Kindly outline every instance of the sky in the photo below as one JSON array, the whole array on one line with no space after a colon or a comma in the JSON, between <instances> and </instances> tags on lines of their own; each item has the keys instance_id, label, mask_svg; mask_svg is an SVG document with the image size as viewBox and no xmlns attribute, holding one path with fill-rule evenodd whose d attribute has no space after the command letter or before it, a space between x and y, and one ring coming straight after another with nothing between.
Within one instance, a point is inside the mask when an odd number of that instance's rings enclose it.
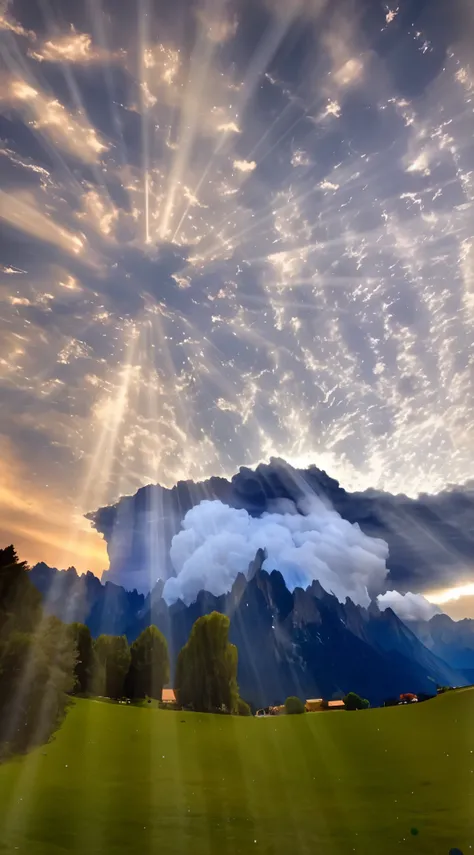
<instances>
[{"instance_id":1,"label":"sky","mask_svg":"<svg viewBox=\"0 0 474 855\"><path fill-rule=\"evenodd\" d=\"M474 17L469 1L289 0L140 0L130 3L107 0L0 0L0 540L14 543L25 559L98 572L108 566L105 545L83 514L149 483L174 484L177 480L227 474L275 455L302 466L314 462L350 489L376 488L415 496L474 478L474 261L472 204L474 189Z\"/></svg>"}]
</instances>

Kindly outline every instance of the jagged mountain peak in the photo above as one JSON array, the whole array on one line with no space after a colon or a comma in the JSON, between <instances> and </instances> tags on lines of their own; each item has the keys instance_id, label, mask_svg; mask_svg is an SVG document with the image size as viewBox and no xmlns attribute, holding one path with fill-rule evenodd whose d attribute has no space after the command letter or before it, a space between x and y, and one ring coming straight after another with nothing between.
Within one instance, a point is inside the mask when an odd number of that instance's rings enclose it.
<instances>
[{"instance_id":1,"label":"jagged mountain peak","mask_svg":"<svg viewBox=\"0 0 474 855\"><path fill-rule=\"evenodd\" d=\"M264 555L259 553L250 566L253 570L249 577L239 573L230 592L219 597L205 591L200 592L195 602L188 606L179 600L169 607L162 598L159 585L147 598L114 585L102 585L98 579L79 576L71 586L70 574L52 570L45 583L44 567L31 571L33 580L43 593L48 609L66 621L82 620L90 626L92 633L126 634L131 642L147 626L154 623L167 635L173 663L180 648L186 641L194 621L202 615L217 610L229 615L231 622L230 634L239 651L239 679L243 695L258 704L268 704L292 694L330 697L342 691L355 690L377 703L395 693L405 691L429 691L437 682L461 684L463 678L430 652L390 609L381 613L375 605L366 610L348 599L343 603L315 582L307 589L288 591L280 572L263 570Z\"/></svg>"}]
</instances>

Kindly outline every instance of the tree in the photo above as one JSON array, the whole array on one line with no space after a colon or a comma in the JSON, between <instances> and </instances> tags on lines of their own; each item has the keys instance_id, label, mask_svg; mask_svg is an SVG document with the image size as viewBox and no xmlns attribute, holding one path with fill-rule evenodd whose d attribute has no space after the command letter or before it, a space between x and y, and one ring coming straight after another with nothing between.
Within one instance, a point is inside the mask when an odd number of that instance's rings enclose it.
<instances>
[{"instance_id":1,"label":"tree","mask_svg":"<svg viewBox=\"0 0 474 855\"><path fill-rule=\"evenodd\" d=\"M370 705L368 700L361 698L357 693L351 692L346 695L344 699L345 709L351 711L356 710L367 709Z\"/></svg>"},{"instance_id":2,"label":"tree","mask_svg":"<svg viewBox=\"0 0 474 855\"><path fill-rule=\"evenodd\" d=\"M193 626L188 641L182 649L178 657L175 679L175 686L178 703L183 706L191 706L194 710L204 712L235 711L238 699L237 672L238 655L237 648L228 642L228 634L230 623L228 616L215 612L199 618Z\"/></svg>"},{"instance_id":3,"label":"tree","mask_svg":"<svg viewBox=\"0 0 474 855\"><path fill-rule=\"evenodd\" d=\"M75 669L76 684L75 689L76 692L85 693L89 691L92 674L94 658L93 643L92 637L89 628L85 625L76 621L68 626L71 637L77 648L77 661Z\"/></svg>"},{"instance_id":4,"label":"tree","mask_svg":"<svg viewBox=\"0 0 474 855\"><path fill-rule=\"evenodd\" d=\"M143 698L147 696L161 701L163 687L169 680L169 664L168 649L166 639L156 626L148 626L133 643L130 649L131 661L126 683L127 695L132 698Z\"/></svg>"},{"instance_id":5,"label":"tree","mask_svg":"<svg viewBox=\"0 0 474 855\"><path fill-rule=\"evenodd\" d=\"M302 714L305 712L305 706L302 700L295 696L288 696L285 702L285 712L287 715Z\"/></svg>"},{"instance_id":6,"label":"tree","mask_svg":"<svg viewBox=\"0 0 474 855\"><path fill-rule=\"evenodd\" d=\"M68 693L72 691L75 682L74 671L77 657L76 648L66 625L53 616L43 620L34 634L14 631L0 647L0 740L3 744L3 750L24 750L47 740L61 722L68 704Z\"/></svg>"},{"instance_id":7,"label":"tree","mask_svg":"<svg viewBox=\"0 0 474 855\"><path fill-rule=\"evenodd\" d=\"M74 673L77 657L76 646L66 625L54 617L44 618L41 606L41 595L30 581L27 563L19 560L13 545L0 550L0 740L2 753L18 750L23 750L47 740L62 720L68 704L68 693L73 689L75 681Z\"/></svg>"},{"instance_id":8,"label":"tree","mask_svg":"<svg viewBox=\"0 0 474 855\"><path fill-rule=\"evenodd\" d=\"M237 701L236 711L239 716L251 716L252 714L250 706L246 701L239 697Z\"/></svg>"},{"instance_id":9,"label":"tree","mask_svg":"<svg viewBox=\"0 0 474 855\"><path fill-rule=\"evenodd\" d=\"M92 688L95 694L117 699L123 696L124 690L124 684L130 665L131 657L129 645L125 636L100 635L94 643L94 660L92 680Z\"/></svg>"},{"instance_id":10,"label":"tree","mask_svg":"<svg viewBox=\"0 0 474 855\"><path fill-rule=\"evenodd\" d=\"M41 596L30 580L28 574L28 564L24 561L20 561L13 545L0 550L0 640L6 639L11 632L32 632L38 624L41 618Z\"/></svg>"}]
</instances>

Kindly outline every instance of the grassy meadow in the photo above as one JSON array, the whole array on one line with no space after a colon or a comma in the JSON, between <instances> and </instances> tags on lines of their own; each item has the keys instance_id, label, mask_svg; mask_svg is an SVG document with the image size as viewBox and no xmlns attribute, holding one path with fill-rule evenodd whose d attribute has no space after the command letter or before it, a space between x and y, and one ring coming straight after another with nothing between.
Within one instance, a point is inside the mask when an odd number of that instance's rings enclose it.
<instances>
[{"instance_id":1,"label":"grassy meadow","mask_svg":"<svg viewBox=\"0 0 474 855\"><path fill-rule=\"evenodd\" d=\"M474 689L450 693L423 704L351 713L341 711L262 719L180 713L90 700L76 700L61 729L49 744L0 766L0 854L45 855L106 853L111 855L187 853L268 853L389 855L402 852L447 855L455 846L466 855L474 845Z\"/></svg>"}]
</instances>

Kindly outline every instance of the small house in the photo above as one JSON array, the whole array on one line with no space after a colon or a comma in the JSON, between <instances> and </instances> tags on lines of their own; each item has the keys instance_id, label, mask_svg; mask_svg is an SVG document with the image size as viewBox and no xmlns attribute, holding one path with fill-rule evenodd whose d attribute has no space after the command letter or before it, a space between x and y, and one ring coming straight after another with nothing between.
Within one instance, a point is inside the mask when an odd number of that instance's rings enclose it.
<instances>
[{"instance_id":1,"label":"small house","mask_svg":"<svg viewBox=\"0 0 474 855\"><path fill-rule=\"evenodd\" d=\"M162 697L161 699L162 703L172 704L176 704L176 698L174 689L164 688L162 691Z\"/></svg>"},{"instance_id":2,"label":"small house","mask_svg":"<svg viewBox=\"0 0 474 855\"><path fill-rule=\"evenodd\" d=\"M333 700L328 702L328 709L331 710L345 709L345 705L344 700Z\"/></svg>"},{"instance_id":3,"label":"small house","mask_svg":"<svg viewBox=\"0 0 474 855\"><path fill-rule=\"evenodd\" d=\"M321 711L323 707L323 701L322 697L317 699L306 699L305 706L306 712L310 712Z\"/></svg>"}]
</instances>

